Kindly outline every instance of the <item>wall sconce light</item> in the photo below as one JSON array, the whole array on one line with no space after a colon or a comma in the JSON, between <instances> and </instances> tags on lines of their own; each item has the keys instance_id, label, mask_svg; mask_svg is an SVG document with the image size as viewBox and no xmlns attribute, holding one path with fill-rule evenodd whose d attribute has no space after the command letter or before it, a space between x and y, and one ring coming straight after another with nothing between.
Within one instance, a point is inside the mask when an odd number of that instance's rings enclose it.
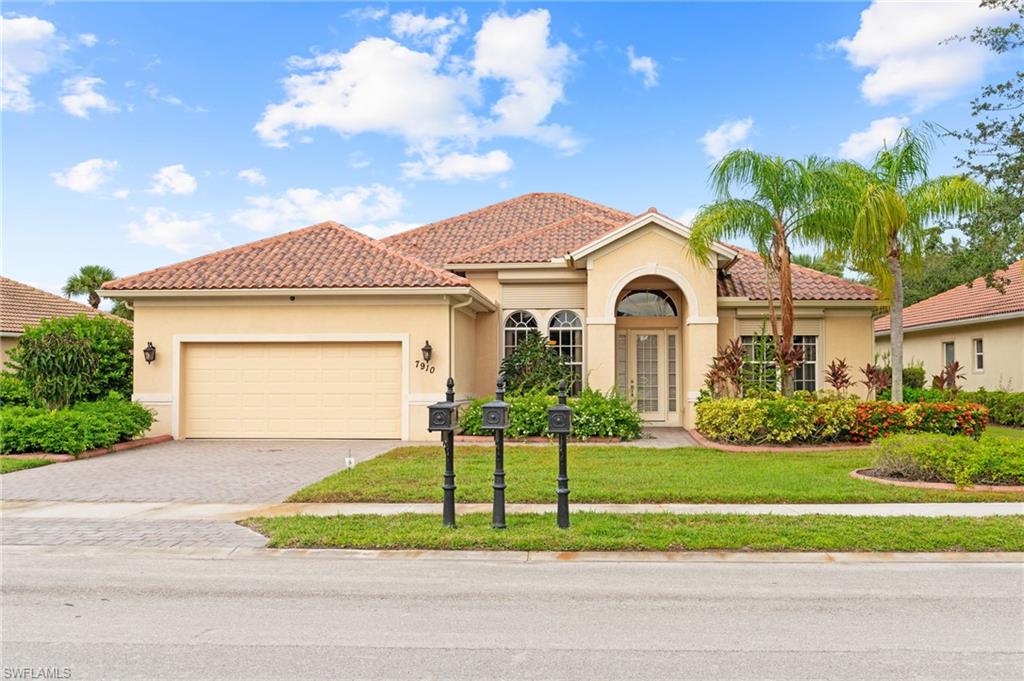
<instances>
[{"instance_id":1,"label":"wall sconce light","mask_svg":"<svg viewBox=\"0 0 1024 681\"><path fill-rule=\"evenodd\" d=\"M427 340L421 350L423 359L425 363L429 363L432 355L432 346Z\"/></svg>"},{"instance_id":2,"label":"wall sconce light","mask_svg":"<svg viewBox=\"0 0 1024 681\"><path fill-rule=\"evenodd\" d=\"M151 363L155 360L156 356L156 349L154 345L150 342L148 342L146 347L143 349L143 353L145 360L147 364Z\"/></svg>"}]
</instances>

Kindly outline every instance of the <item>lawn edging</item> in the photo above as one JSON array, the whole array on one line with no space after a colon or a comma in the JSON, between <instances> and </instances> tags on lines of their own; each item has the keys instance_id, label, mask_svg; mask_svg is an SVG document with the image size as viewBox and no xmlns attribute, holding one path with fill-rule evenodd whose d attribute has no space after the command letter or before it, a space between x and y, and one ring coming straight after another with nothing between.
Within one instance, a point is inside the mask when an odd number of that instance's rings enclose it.
<instances>
[{"instance_id":1,"label":"lawn edging","mask_svg":"<svg viewBox=\"0 0 1024 681\"><path fill-rule=\"evenodd\" d=\"M978 484L965 487L959 487L952 483L900 480L869 475L870 468L863 468L852 471L850 475L856 479L865 480L877 483L910 488L966 492L1008 492L1013 493L1024 492L1024 485L992 485Z\"/></svg>"},{"instance_id":2,"label":"lawn edging","mask_svg":"<svg viewBox=\"0 0 1024 681\"><path fill-rule=\"evenodd\" d=\"M771 445L741 445L722 443L712 440L696 429L686 429L689 434L699 446L720 451L742 453L758 453L799 452L803 451L808 452L852 451L866 449L871 443L844 443L840 444L832 443L809 444Z\"/></svg>"},{"instance_id":3,"label":"lawn edging","mask_svg":"<svg viewBox=\"0 0 1024 681\"><path fill-rule=\"evenodd\" d=\"M85 451L78 455L41 452L30 452L2 455L2 458L17 459L43 459L54 462L65 462L91 458L151 445L159 444L173 440L172 435L163 435L137 439L115 444L108 448L96 448Z\"/></svg>"}]
</instances>

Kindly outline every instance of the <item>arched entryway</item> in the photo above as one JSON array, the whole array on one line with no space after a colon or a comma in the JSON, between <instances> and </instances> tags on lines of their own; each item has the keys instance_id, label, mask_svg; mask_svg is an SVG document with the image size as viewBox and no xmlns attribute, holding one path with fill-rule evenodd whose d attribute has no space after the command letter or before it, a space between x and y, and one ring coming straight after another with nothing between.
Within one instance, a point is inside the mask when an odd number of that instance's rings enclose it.
<instances>
[{"instance_id":1,"label":"arched entryway","mask_svg":"<svg viewBox=\"0 0 1024 681\"><path fill-rule=\"evenodd\" d=\"M686 299L679 287L668 278L657 275L640 276L626 284L618 294L615 305L615 382L617 390L633 399L644 420L651 425L678 426L682 424L682 356L683 320L687 317Z\"/></svg>"}]
</instances>

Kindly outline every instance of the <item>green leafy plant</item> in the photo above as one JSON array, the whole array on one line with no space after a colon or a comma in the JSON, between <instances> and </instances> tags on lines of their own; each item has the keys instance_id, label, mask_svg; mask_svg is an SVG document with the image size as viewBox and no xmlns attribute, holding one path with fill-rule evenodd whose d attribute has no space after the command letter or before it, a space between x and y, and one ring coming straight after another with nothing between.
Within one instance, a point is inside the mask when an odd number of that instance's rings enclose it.
<instances>
[{"instance_id":1,"label":"green leafy plant","mask_svg":"<svg viewBox=\"0 0 1024 681\"><path fill-rule=\"evenodd\" d=\"M923 389L925 384L926 374L925 370L923 366L916 365L903 368L903 378L904 390L911 389Z\"/></svg>"},{"instance_id":2,"label":"green leafy plant","mask_svg":"<svg viewBox=\"0 0 1024 681\"><path fill-rule=\"evenodd\" d=\"M508 392L523 394L539 390L546 394L556 394L560 382L564 380L570 386L574 378L571 370L566 364L563 358L545 337L535 330L531 330L527 335L501 363L501 371L506 380Z\"/></svg>"},{"instance_id":3,"label":"green leafy plant","mask_svg":"<svg viewBox=\"0 0 1024 681\"><path fill-rule=\"evenodd\" d=\"M642 420L631 401L613 391L603 393L587 388L576 398L570 398L568 402L573 410L573 437L581 439L596 437L614 437L624 439L636 439L641 435ZM505 397L509 405L509 427L505 432L508 437L524 437L547 436L547 408L556 403L556 398L539 391L523 394L511 394ZM463 433L469 435L487 435L492 432L482 429L482 406L495 397L485 396L474 400L461 411L460 426Z\"/></svg>"},{"instance_id":4,"label":"green leafy plant","mask_svg":"<svg viewBox=\"0 0 1024 681\"><path fill-rule=\"evenodd\" d=\"M129 399L132 392L132 364L133 332L128 324L111 317L78 315L44 320L37 326L27 327L18 344L10 351L10 362L16 376L24 382L32 394L42 399L52 407L69 405L79 400L94 400L104 398L111 390ZM65 394L64 398L47 399L43 394Z\"/></svg>"},{"instance_id":5,"label":"green leafy plant","mask_svg":"<svg viewBox=\"0 0 1024 681\"><path fill-rule=\"evenodd\" d=\"M4 372L0 374L0 408L7 406L27 406L33 401L32 396L28 388L22 380L7 372Z\"/></svg>"},{"instance_id":6,"label":"green leafy plant","mask_svg":"<svg viewBox=\"0 0 1024 681\"><path fill-rule=\"evenodd\" d=\"M6 454L39 451L54 453L67 453L75 455L92 448L105 447L140 436L149 429L153 421L153 414L141 404L129 402L115 394L103 400L89 403L81 403L69 409L46 410L38 408L14 406L0 409L0 453Z\"/></svg>"},{"instance_id":7,"label":"green leafy plant","mask_svg":"<svg viewBox=\"0 0 1024 681\"><path fill-rule=\"evenodd\" d=\"M928 433L929 434L898 435L876 442L872 449L878 455L873 471L880 476L918 481L954 483L960 487L975 484L998 484L1019 485L1024 484L1024 442L994 438L983 441L945 435Z\"/></svg>"},{"instance_id":8,"label":"green leafy plant","mask_svg":"<svg viewBox=\"0 0 1024 681\"><path fill-rule=\"evenodd\" d=\"M981 404L988 408L992 422L1002 425L1024 427L1024 392L996 391L987 391L983 389L973 392L962 392L957 396L961 400Z\"/></svg>"},{"instance_id":9,"label":"green leafy plant","mask_svg":"<svg viewBox=\"0 0 1024 681\"><path fill-rule=\"evenodd\" d=\"M103 284L116 278L114 272L109 268L97 265L85 265L68 278L63 288L63 292L65 296L83 295L87 296L89 304L93 309L98 309L101 299L99 292Z\"/></svg>"}]
</instances>

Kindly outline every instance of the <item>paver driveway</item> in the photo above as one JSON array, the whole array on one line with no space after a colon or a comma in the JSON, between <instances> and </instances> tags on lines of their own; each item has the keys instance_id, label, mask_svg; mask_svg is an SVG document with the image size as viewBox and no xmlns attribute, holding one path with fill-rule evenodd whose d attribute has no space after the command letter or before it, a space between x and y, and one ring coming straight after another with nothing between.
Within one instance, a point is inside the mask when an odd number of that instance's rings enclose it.
<instances>
[{"instance_id":1,"label":"paver driveway","mask_svg":"<svg viewBox=\"0 0 1024 681\"><path fill-rule=\"evenodd\" d=\"M183 440L161 444L85 460L58 464L13 473L2 476L2 498L7 500L146 501L237 502L281 502L294 491L344 467L346 457L352 456L358 464L402 444L396 441L312 440L293 441L223 440Z\"/></svg>"}]
</instances>

